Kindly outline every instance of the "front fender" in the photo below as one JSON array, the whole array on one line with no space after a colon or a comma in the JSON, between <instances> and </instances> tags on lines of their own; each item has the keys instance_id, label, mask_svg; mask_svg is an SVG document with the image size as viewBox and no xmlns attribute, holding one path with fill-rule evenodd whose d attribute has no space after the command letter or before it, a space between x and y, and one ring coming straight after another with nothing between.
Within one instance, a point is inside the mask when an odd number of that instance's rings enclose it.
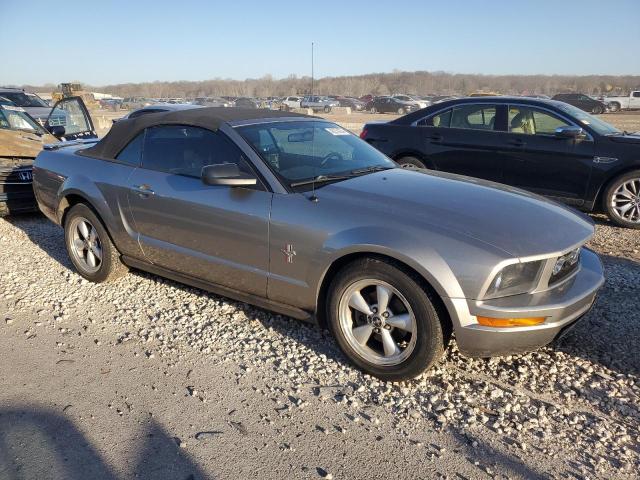
<instances>
[{"instance_id":1,"label":"front fender","mask_svg":"<svg viewBox=\"0 0 640 480\"><path fill-rule=\"evenodd\" d=\"M321 286L331 266L342 258L355 254L374 254L383 255L396 260L406 265L415 271L427 281L441 297L452 297L456 298L464 296L462 289L449 265L442 257L438 251L419 237L405 232L401 235L391 235L388 229L374 227L359 227L339 232L328 238L324 246L324 250L329 253L329 262L321 272L319 278L312 280L310 284Z\"/></svg>"}]
</instances>

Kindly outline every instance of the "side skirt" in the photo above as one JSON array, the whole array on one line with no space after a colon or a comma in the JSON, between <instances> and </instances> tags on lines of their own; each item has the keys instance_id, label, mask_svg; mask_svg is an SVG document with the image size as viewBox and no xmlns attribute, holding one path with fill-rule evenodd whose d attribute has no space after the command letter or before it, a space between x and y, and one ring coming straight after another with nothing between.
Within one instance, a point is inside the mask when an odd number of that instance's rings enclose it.
<instances>
[{"instance_id":1,"label":"side skirt","mask_svg":"<svg viewBox=\"0 0 640 480\"><path fill-rule=\"evenodd\" d=\"M122 255L122 261L128 266L179 282L184 284L252 305L311 323L316 323L315 316L308 312L293 306L279 303L265 298L239 291L223 286L211 283L161 267L127 256Z\"/></svg>"}]
</instances>

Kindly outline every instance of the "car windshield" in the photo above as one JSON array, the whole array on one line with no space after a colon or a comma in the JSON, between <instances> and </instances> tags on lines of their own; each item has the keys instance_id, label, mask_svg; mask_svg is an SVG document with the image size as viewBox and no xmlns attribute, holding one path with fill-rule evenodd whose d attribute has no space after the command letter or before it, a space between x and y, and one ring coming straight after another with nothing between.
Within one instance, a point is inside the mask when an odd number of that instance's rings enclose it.
<instances>
[{"instance_id":1,"label":"car windshield","mask_svg":"<svg viewBox=\"0 0 640 480\"><path fill-rule=\"evenodd\" d=\"M238 127L238 131L280 178L288 185L304 182L315 178L357 175L383 168L395 168L397 164L352 133L333 123L324 121L292 121L267 123Z\"/></svg>"},{"instance_id":2,"label":"car windshield","mask_svg":"<svg viewBox=\"0 0 640 480\"><path fill-rule=\"evenodd\" d=\"M601 135L618 134L622 132L610 124L592 115L591 115L580 109L571 105L564 103L560 103L556 106L561 110L571 115L581 124L589 127Z\"/></svg>"},{"instance_id":3,"label":"car windshield","mask_svg":"<svg viewBox=\"0 0 640 480\"><path fill-rule=\"evenodd\" d=\"M6 106L7 105L0 107L0 128L5 129L30 131L41 134L46 132L27 114L18 107Z\"/></svg>"},{"instance_id":4,"label":"car windshield","mask_svg":"<svg viewBox=\"0 0 640 480\"><path fill-rule=\"evenodd\" d=\"M22 92L2 92L1 96L13 102L16 106L23 107L47 107L48 105L41 99L35 95L28 95Z\"/></svg>"}]
</instances>

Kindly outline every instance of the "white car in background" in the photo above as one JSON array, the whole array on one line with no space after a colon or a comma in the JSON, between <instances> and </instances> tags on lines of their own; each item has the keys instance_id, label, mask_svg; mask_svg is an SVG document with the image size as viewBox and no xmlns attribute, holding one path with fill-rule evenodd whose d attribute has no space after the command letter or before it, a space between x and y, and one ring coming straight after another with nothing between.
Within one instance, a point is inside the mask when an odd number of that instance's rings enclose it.
<instances>
[{"instance_id":1,"label":"white car in background","mask_svg":"<svg viewBox=\"0 0 640 480\"><path fill-rule=\"evenodd\" d=\"M430 103L416 96L401 94L396 95L391 96L399 101L404 102L415 104L419 106L419 108L425 108L430 105Z\"/></svg>"},{"instance_id":2,"label":"white car in background","mask_svg":"<svg viewBox=\"0 0 640 480\"><path fill-rule=\"evenodd\" d=\"M294 109L300 108L303 97L297 96L287 96L282 100L281 105L281 109L285 110Z\"/></svg>"},{"instance_id":3,"label":"white car in background","mask_svg":"<svg viewBox=\"0 0 640 480\"><path fill-rule=\"evenodd\" d=\"M621 110L627 110L640 109L640 90L631 91L628 96L608 96L604 97L603 101L607 104L611 112L615 112Z\"/></svg>"}]
</instances>

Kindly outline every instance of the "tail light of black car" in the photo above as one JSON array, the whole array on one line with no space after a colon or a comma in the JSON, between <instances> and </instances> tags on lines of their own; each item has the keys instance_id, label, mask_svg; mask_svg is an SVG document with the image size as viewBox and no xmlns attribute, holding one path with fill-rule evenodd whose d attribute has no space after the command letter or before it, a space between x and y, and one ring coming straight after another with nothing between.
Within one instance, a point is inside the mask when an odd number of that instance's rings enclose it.
<instances>
[{"instance_id":1,"label":"tail light of black car","mask_svg":"<svg viewBox=\"0 0 640 480\"><path fill-rule=\"evenodd\" d=\"M365 127L360 134L360 138L364 140L364 138L365 140L368 133L368 131Z\"/></svg>"}]
</instances>

